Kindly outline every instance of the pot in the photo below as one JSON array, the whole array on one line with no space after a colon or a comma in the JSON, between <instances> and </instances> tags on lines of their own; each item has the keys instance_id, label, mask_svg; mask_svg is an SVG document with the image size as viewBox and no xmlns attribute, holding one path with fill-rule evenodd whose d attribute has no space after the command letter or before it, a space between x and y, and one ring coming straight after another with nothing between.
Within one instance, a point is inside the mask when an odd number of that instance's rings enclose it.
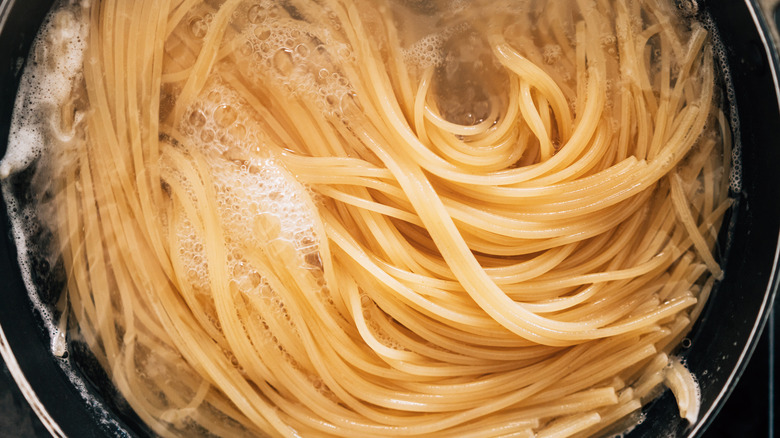
<instances>
[{"instance_id":1,"label":"pot","mask_svg":"<svg viewBox=\"0 0 780 438\"><path fill-rule=\"evenodd\" d=\"M729 254L724 268L726 275L713 292L702 316L695 326L681 352L691 372L698 377L701 391L700 420L692 426L679 417L676 404L669 390L645 408L646 420L629 433L628 437L671 436L701 437L737 383L757 342L770 310L778 285L778 238L780 234L780 187L776 171L780 158L780 88L778 84L780 34L774 19L780 5L780 0L685 0L689 7L693 6L711 17L722 43L721 60L730 72L734 95L732 113L741 133L742 157L742 189L728 228L722 237ZM107 377L90 359L88 353L72 345L69 358L57 358L51 354L49 332L44 329L40 313L31 305L17 260L17 254L5 205L0 210L0 276L2 283L0 314L0 352L23 394L52 436L105 437L144 436L152 434L128 407L116 401ZM0 111L0 157L5 151L16 90L31 44L53 0L3 0L0 6ZM54 282L42 291L44 304L54 304L62 288ZM32 278L45 283L48 278Z\"/></svg>"}]
</instances>

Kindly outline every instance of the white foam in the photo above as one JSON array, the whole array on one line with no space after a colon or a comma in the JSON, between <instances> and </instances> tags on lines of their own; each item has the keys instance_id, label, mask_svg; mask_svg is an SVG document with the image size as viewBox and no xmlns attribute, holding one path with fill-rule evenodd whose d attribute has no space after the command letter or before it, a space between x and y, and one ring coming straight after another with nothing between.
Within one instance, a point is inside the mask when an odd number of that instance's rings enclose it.
<instances>
[{"instance_id":1,"label":"white foam","mask_svg":"<svg viewBox=\"0 0 780 438\"><path fill-rule=\"evenodd\" d=\"M66 351L61 341L63 334L50 311L37 294L31 271L30 254L33 249L26 240L36 231L33 219L37 213L30 206L22 205L13 197L10 185L6 179L11 175L25 169L46 150L61 146L60 138L68 141L73 137L57 131L60 120L60 109L72 95L80 76L86 41L88 24L82 20L81 7L77 5L69 5L54 10L46 19L40 33L34 42L26 68L22 76L12 118L7 151L0 165L0 176L3 180L2 188L9 208L9 213L23 277L33 305L40 315L52 342L53 353L61 357Z\"/></svg>"},{"instance_id":2,"label":"white foam","mask_svg":"<svg viewBox=\"0 0 780 438\"><path fill-rule=\"evenodd\" d=\"M60 123L60 109L73 94L74 89L82 73L82 66L89 24L82 20L80 6L71 6L56 10L50 15L35 42L20 83L13 113L7 151L0 164L0 178L5 179L10 175L24 169L40 156L46 146L51 143L48 139L52 130L66 139L68 134L56 132Z\"/></svg>"},{"instance_id":3,"label":"white foam","mask_svg":"<svg viewBox=\"0 0 780 438\"><path fill-rule=\"evenodd\" d=\"M444 64L444 59L443 46L446 41L446 37L441 33L427 35L416 42L408 48L403 50L403 55L406 62L410 64L415 65L422 69L432 66L439 67Z\"/></svg>"},{"instance_id":4,"label":"white foam","mask_svg":"<svg viewBox=\"0 0 780 438\"><path fill-rule=\"evenodd\" d=\"M228 252L228 270L233 286L243 293L252 294L262 293L261 286L265 281L262 271L249 263L243 253L245 246L260 248L272 246L295 256L297 265L320 270L318 238L314 230L316 213L308 199L311 195L271 154L264 145L265 134L256 121L258 115L231 87L219 79L211 79L201 94L185 112L180 124L180 130L187 137L188 145L204 154L211 168L210 172L216 195L216 202ZM186 219L176 232L181 245L179 253L187 279L198 293L209 293L208 263L203 241L191 224ZM194 194L190 193L190 201L196 202ZM187 181L181 181L184 187L188 187ZM276 295L271 289L266 295ZM257 226L266 226L261 231Z\"/></svg>"},{"instance_id":5,"label":"white foam","mask_svg":"<svg viewBox=\"0 0 780 438\"><path fill-rule=\"evenodd\" d=\"M272 81L287 89L292 95L301 97L316 104L326 116L340 115L342 111L342 102L349 96L355 94L352 86L337 66L349 62L355 62L354 52L348 44L338 41L328 30L313 28L311 24L300 21L286 19L267 23L265 22L251 23L241 32L245 42L240 51L246 60L244 75L253 82L260 85Z\"/></svg>"}]
</instances>

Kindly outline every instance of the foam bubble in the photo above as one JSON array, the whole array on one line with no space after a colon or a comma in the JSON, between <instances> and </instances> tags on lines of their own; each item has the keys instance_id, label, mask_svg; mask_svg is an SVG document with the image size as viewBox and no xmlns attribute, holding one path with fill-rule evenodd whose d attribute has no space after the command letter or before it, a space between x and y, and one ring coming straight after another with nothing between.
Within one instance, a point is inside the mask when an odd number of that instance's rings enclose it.
<instances>
[{"instance_id":1,"label":"foam bubble","mask_svg":"<svg viewBox=\"0 0 780 438\"><path fill-rule=\"evenodd\" d=\"M51 259L49 255L36 253L26 242L42 231L37 224L38 211L14 197L9 177L25 169L41 157L44 151L53 150L60 156L75 144L74 139L77 124L82 120L79 116L70 121L61 119L61 108L71 101L75 88L79 85L88 24L82 21L80 6L74 5L53 10L47 18L33 45L27 66L21 78L12 118L7 151L0 164L0 176L5 199L8 204L12 228L19 256L22 274L34 307L40 314L50 337L53 353L59 357L67 355L63 331L55 321L52 312L42 301L36 290L32 262L36 258ZM38 168L49 168L48 163L38 163ZM29 190L45 190L38 187ZM48 267L53 266L53 262L48 262Z\"/></svg>"},{"instance_id":2,"label":"foam bubble","mask_svg":"<svg viewBox=\"0 0 780 438\"><path fill-rule=\"evenodd\" d=\"M264 142L262 131L257 125L256 118L251 111L248 104L232 89L217 78L209 82L205 92L188 108L179 124L180 131L203 152L209 154L220 154L228 158L245 156L252 151L257 152L257 146Z\"/></svg>"},{"instance_id":3,"label":"foam bubble","mask_svg":"<svg viewBox=\"0 0 780 438\"><path fill-rule=\"evenodd\" d=\"M51 136L67 139L73 135L68 132L58 132L62 127L60 110L74 94L74 88L79 85L88 29L88 24L81 19L82 15L78 6L55 10L48 18L35 41L24 73L21 79L13 113L7 151L0 164L0 178L5 179L10 175L27 167L38 158L46 147L54 142Z\"/></svg>"},{"instance_id":4,"label":"foam bubble","mask_svg":"<svg viewBox=\"0 0 780 438\"><path fill-rule=\"evenodd\" d=\"M244 293L256 294L264 279L261 272L247 261L242 252L245 247L267 248L276 252L278 257L287 258L289 262L313 271L321 270L322 264L319 255L319 240L314 230L315 212L308 200L310 193L267 151L249 147L260 143L261 129L252 120L255 116L247 104L239 99L236 92L219 80L213 80L207 89L186 111L181 124L181 129L193 146L206 154L217 199L218 212L228 248L228 269L232 280L231 285ZM179 254L188 280L196 290L208 293L209 281L204 243L188 221L183 221L176 234L182 250ZM195 195L189 192L190 202L196 203ZM187 189L187 181L179 181Z\"/></svg>"},{"instance_id":5,"label":"foam bubble","mask_svg":"<svg viewBox=\"0 0 780 438\"><path fill-rule=\"evenodd\" d=\"M705 15L700 18L703 27L710 32L713 45L713 54L718 63L719 71L725 89L724 93L728 111L727 115L733 141L731 157L731 167L729 173L729 192L734 195L741 193L742 189L742 152L741 133L735 89L726 50L717 28L709 15ZM690 0L682 3L690 5L685 8L692 8L693 11L698 12L698 1Z\"/></svg>"},{"instance_id":6,"label":"foam bubble","mask_svg":"<svg viewBox=\"0 0 780 438\"><path fill-rule=\"evenodd\" d=\"M355 62L355 56L351 47L333 37L329 32L314 28L311 24L301 21L287 19L270 22L249 19L249 24L241 31L245 42L242 47L242 54L246 55L243 74L256 84L262 84L272 81L287 89L293 95L312 101L328 116L341 114L341 102L354 91L346 78L337 66L344 63Z\"/></svg>"},{"instance_id":7,"label":"foam bubble","mask_svg":"<svg viewBox=\"0 0 780 438\"><path fill-rule=\"evenodd\" d=\"M188 29L190 33L193 37L197 39L201 39L205 37L207 33L209 25L208 20L204 17L194 17L189 20Z\"/></svg>"},{"instance_id":8,"label":"foam bubble","mask_svg":"<svg viewBox=\"0 0 780 438\"><path fill-rule=\"evenodd\" d=\"M425 36L406 49L404 49L402 53L407 64L417 65L421 70L432 66L441 67L444 63L443 45L446 41L446 36L442 33L436 33Z\"/></svg>"}]
</instances>

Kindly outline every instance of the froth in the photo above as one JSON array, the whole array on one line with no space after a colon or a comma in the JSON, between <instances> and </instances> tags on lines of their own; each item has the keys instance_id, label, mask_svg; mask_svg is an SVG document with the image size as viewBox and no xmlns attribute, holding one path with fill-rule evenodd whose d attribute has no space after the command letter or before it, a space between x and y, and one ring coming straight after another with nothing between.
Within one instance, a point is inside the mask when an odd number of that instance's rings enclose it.
<instances>
[{"instance_id":1,"label":"froth","mask_svg":"<svg viewBox=\"0 0 780 438\"><path fill-rule=\"evenodd\" d=\"M185 135L204 152L208 154L214 153L223 155L227 158L242 157L250 153L263 153L261 146L263 142L261 131L254 120L246 102L239 98L238 94L219 80L215 79L210 82L206 92L188 108L180 124L180 130Z\"/></svg>"},{"instance_id":2,"label":"froth","mask_svg":"<svg viewBox=\"0 0 780 438\"><path fill-rule=\"evenodd\" d=\"M741 133L736 96L733 79L728 61L727 52L717 28L708 14L700 18L703 26L710 32L713 45L714 58L717 60L720 74L725 89L724 93L727 106L728 128L731 128L733 142L731 160L731 166L729 170L729 189L732 194L739 194L742 190L742 152ZM694 12L699 12L698 4L695 0L691 0L683 3L689 3Z\"/></svg>"},{"instance_id":3,"label":"froth","mask_svg":"<svg viewBox=\"0 0 780 438\"><path fill-rule=\"evenodd\" d=\"M402 51L403 58L408 64L416 66L421 69L425 69L429 67L442 67L446 60L446 53L444 47L448 40L455 35L463 32L469 28L465 22L457 25L446 28L439 32L424 36Z\"/></svg>"},{"instance_id":4,"label":"froth","mask_svg":"<svg viewBox=\"0 0 780 438\"><path fill-rule=\"evenodd\" d=\"M315 217L309 191L296 180L267 150L261 128L253 121L257 116L245 101L240 99L236 91L218 79L212 79L206 89L184 114L180 127L190 146L207 156L216 200L217 213L223 230L228 256L227 265L234 287L245 293L256 293L265 279L260 269L251 265L243 253L245 247L273 249L282 254L287 254L297 266L310 266L315 269L319 268L318 238L314 230ZM177 232L185 277L197 292L208 293L209 281L205 243L188 220L184 220ZM195 194L190 192L190 199L195 201Z\"/></svg>"},{"instance_id":5,"label":"froth","mask_svg":"<svg viewBox=\"0 0 780 438\"><path fill-rule=\"evenodd\" d=\"M80 117L76 114L74 123L63 123L61 109L72 97L80 79L88 25L82 20L81 6L73 5L54 10L47 18L39 34L33 44L26 68L21 78L13 115L6 154L0 163L0 176L3 180L2 188L8 208L23 277L33 305L40 315L49 334L53 353L61 358L66 352L63 342L63 332L55 321L52 312L42 301L37 292L32 270L32 261L35 256L50 257L32 252L48 250L27 245L40 230L37 221L38 212L34 207L14 197L10 176L27 168L46 150L55 150L60 154L71 145ZM47 167L45 163L38 163L39 168ZM70 127L63 132L63 125Z\"/></svg>"},{"instance_id":6,"label":"froth","mask_svg":"<svg viewBox=\"0 0 780 438\"><path fill-rule=\"evenodd\" d=\"M228 255L227 265L231 278L240 291L246 293L260 286L264 278L262 270L252 265L244 254L245 248L262 248L288 258L287 263L318 269L319 251L319 241L314 228L314 211L306 199L309 195L306 189L294 182L291 176L274 159L254 159L245 164L239 164L224 160L210 160L212 175L217 197L217 206ZM185 220L176 232L180 246L179 256L182 261L186 278L196 292L209 293L209 279L205 243L190 222Z\"/></svg>"},{"instance_id":7,"label":"froth","mask_svg":"<svg viewBox=\"0 0 780 438\"><path fill-rule=\"evenodd\" d=\"M70 132L62 132L60 109L73 95L81 75L88 25L82 18L80 5L57 10L50 15L35 41L23 75L21 79L14 109L7 151L0 164L0 178L4 178L27 167L40 155L45 148L58 140L67 140L74 135Z\"/></svg>"},{"instance_id":8,"label":"froth","mask_svg":"<svg viewBox=\"0 0 780 438\"><path fill-rule=\"evenodd\" d=\"M443 65L444 61L443 46L446 41L446 37L442 34L438 33L425 36L403 51L403 55L407 63L417 66L422 69L432 66L439 67Z\"/></svg>"},{"instance_id":9,"label":"froth","mask_svg":"<svg viewBox=\"0 0 780 438\"><path fill-rule=\"evenodd\" d=\"M206 155L211 166L220 216L228 238L236 241L262 245L267 239L280 238L294 242L297 249L311 247L317 240L313 237L314 213L307 200L311 194L272 155L265 145L261 127L254 120L257 116L235 91L218 79L213 79L207 88L187 110L180 127L192 146ZM279 221L278 228L262 238L254 234L257 217L272 217Z\"/></svg>"},{"instance_id":10,"label":"froth","mask_svg":"<svg viewBox=\"0 0 780 438\"><path fill-rule=\"evenodd\" d=\"M337 66L355 61L353 52L350 46L337 40L326 30L317 28L306 22L288 19L269 22L254 18L250 8L248 23L242 34L244 40L239 52L245 59L245 75L257 85L261 85L269 80L282 85L295 96L299 96L314 103L329 116L338 115L342 112L341 105L346 97L354 94L354 90L346 77Z\"/></svg>"}]
</instances>

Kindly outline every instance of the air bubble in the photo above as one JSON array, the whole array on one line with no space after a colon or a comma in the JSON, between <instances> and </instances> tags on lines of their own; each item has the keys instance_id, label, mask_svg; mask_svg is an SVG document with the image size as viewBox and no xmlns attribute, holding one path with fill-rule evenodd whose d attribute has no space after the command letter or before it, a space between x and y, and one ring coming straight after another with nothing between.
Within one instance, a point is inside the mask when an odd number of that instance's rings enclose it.
<instances>
[{"instance_id":1,"label":"air bubble","mask_svg":"<svg viewBox=\"0 0 780 438\"><path fill-rule=\"evenodd\" d=\"M242 124L236 124L231 126L228 132L229 132L231 136L235 139L240 139L238 140L245 138L247 134L247 130L245 126Z\"/></svg>"},{"instance_id":2,"label":"air bubble","mask_svg":"<svg viewBox=\"0 0 780 438\"><path fill-rule=\"evenodd\" d=\"M321 257L319 252L313 252L305 255L305 261L308 266L317 269L322 269L323 268Z\"/></svg>"},{"instance_id":3,"label":"air bubble","mask_svg":"<svg viewBox=\"0 0 780 438\"><path fill-rule=\"evenodd\" d=\"M245 57L247 57L251 56L254 51L253 47L252 47L251 43L247 42L243 44L242 44L239 50L240 54Z\"/></svg>"},{"instance_id":4,"label":"air bubble","mask_svg":"<svg viewBox=\"0 0 780 438\"><path fill-rule=\"evenodd\" d=\"M215 137L213 132L209 130L205 130L201 132L200 138L202 142L207 143L207 144L212 142L213 141Z\"/></svg>"},{"instance_id":5,"label":"air bubble","mask_svg":"<svg viewBox=\"0 0 780 438\"><path fill-rule=\"evenodd\" d=\"M299 56L304 57L304 58L308 56L310 52L310 48L305 44L300 44L296 46L295 51Z\"/></svg>"},{"instance_id":6,"label":"air bubble","mask_svg":"<svg viewBox=\"0 0 780 438\"><path fill-rule=\"evenodd\" d=\"M294 67L292 55L292 51L288 49L284 48L278 50L275 54L273 58L273 65L276 70L281 74L285 76L289 75L292 71Z\"/></svg>"},{"instance_id":7,"label":"air bubble","mask_svg":"<svg viewBox=\"0 0 780 438\"><path fill-rule=\"evenodd\" d=\"M188 28L192 36L198 39L202 39L206 36L208 29L208 25L207 21L199 17L197 17L190 20Z\"/></svg>"},{"instance_id":8,"label":"air bubble","mask_svg":"<svg viewBox=\"0 0 780 438\"><path fill-rule=\"evenodd\" d=\"M338 49L337 53L339 57L345 60L346 60L350 59L352 54L351 50L347 47L342 47Z\"/></svg>"},{"instance_id":9,"label":"air bubble","mask_svg":"<svg viewBox=\"0 0 780 438\"><path fill-rule=\"evenodd\" d=\"M209 101L216 103L221 101L222 100L222 96L220 92L216 90L213 90L209 92L207 97Z\"/></svg>"},{"instance_id":10,"label":"air bubble","mask_svg":"<svg viewBox=\"0 0 780 438\"><path fill-rule=\"evenodd\" d=\"M697 0L685 0L678 3L678 7L684 14L688 16L692 16L696 15L699 11L699 6Z\"/></svg>"},{"instance_id":11,"label":"air bubble","mask_svg":"<svg viewBox=\"0 0 780 438\"><path fill-rule=\"evenodd\" d=\"M616 39L615 35L609 34L605 34L601 36L600 41L601 45L607 47L605 46L610 46L615 44L616 43Z\"/></svg>"},{"instance_id":12,"label":"air bubble","mask_svg":"<svg viewBox=\"0 0 780 438\"><path fill-rule=\"evenodd\" d=\"M214 112L214 119L217 125L225 129L235 123L238 117L237 111L233 107L229 105L223 104L218 107Z\"/></svg>"},{"instance_id":13,"label":"air bubble","mask_svg":"<svg viewBox=\"0 0 780 438\"><path fill-rule=\"evenodd\" d=\"M253 32L255 36L258 40L263 41L267 40L271 35L271 31L269 29L261 28L257 27Z\"/></svg>"},{"instance_id":14,"label":"air bubble","mask_svg":"<svg viewBox=\"0 0 780 438\"><path fill-rule=\"evenodd\" d=\"M249 8L248 15L248 19L250 23L257 24L262 22L265 18L265 8L261 5L255 5Z\"/></svg>"},{"instance_id":15,"label":"air bubble","mask_svg":"<svg viewBox=\"0 0 780 438\"><path fill-rule=\"evenodd\" d=\"M206 118L202 111L196 110L191 113L188 120L189 120L190 125L196 128L202 128L206 123Z\"/></svg>"}]
</instances>

